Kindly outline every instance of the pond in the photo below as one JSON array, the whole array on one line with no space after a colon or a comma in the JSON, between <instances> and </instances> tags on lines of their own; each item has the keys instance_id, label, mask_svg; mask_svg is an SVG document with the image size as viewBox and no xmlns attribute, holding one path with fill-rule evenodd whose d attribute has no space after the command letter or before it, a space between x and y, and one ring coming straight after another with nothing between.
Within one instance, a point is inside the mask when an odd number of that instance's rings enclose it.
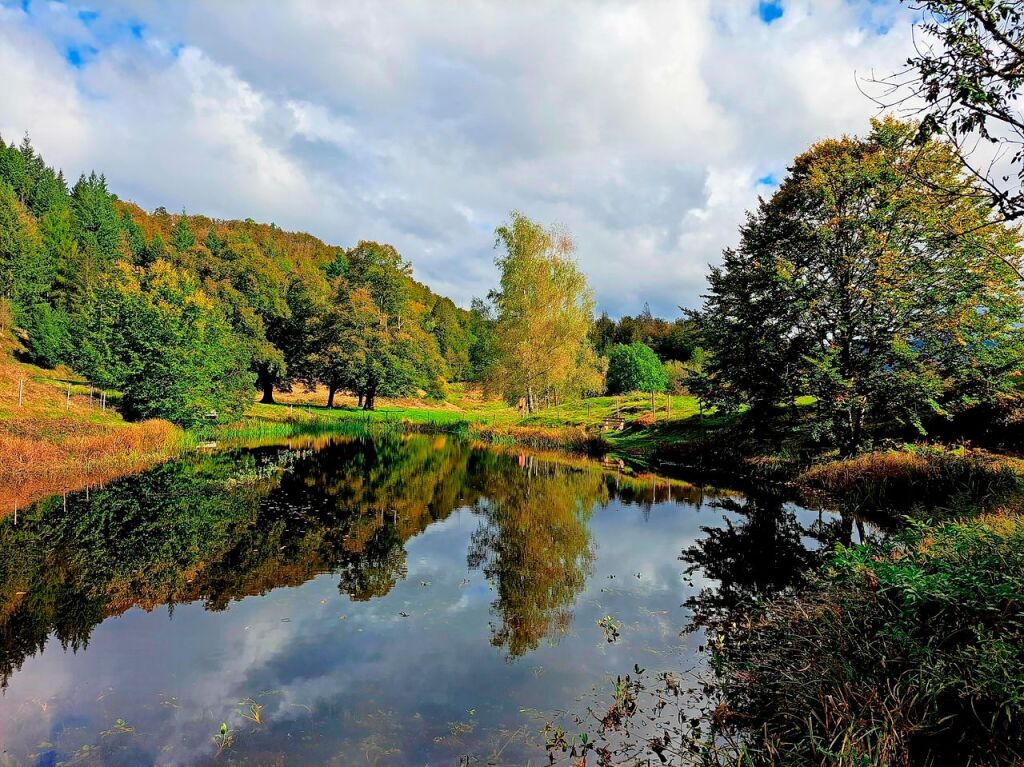
<instances>
[{"instance_id":1,"label":"pond","mask_svg":"<svg viewBox=\"0 0 1024 767\"><path fill-rule=\"evenodd\" d=\"M584 708L590 696L638 662L654 668L684 670L700 662L700 633L683 632L695 610L715 610L747 595L792 585L822 547L856 536L850 523L771 498L717 492L658 477L626 477L589 462L481 448L448 437L386 434L199 453L99 488L46 499L0 525L0 765L308 765L543 764L543 723L556 714Z\"/></svg>"}]
</instances>

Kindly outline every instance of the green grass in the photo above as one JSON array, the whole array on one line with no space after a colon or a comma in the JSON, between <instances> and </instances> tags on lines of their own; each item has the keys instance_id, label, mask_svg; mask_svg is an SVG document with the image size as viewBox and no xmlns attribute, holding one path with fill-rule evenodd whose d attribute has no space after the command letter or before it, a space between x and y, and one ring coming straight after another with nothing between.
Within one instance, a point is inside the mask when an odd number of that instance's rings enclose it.
<instances>
[{"instance_id":1,"label":"green grass","mask_svg":"<svg viewBox=\"0 0 1024 767\"><path fill-rule=\"evenodd\" d=\"M306 421L315 420L327 424L357 421L368 422L401 422L447 424L480 420L480 417L470 417L458 411L435 409L428 406L420 407L404 407L385 405L370 412L348 407L329 409L323 406L278 404L271 405L258 403L251 408L248 414L250 418L271 422Z\"/></svg>"},{"instance_id":2,"label":"green grass","mask_svg":"<svg viewBox=\"0 0 1024 767\"><path fill-rule=\"evenodd\" d=\"M348 429L353 424L405 424L412 428L434 427L446 431L459 430L495 444L535 443L550 447L560 443L575 446L592 443L581 438L581 433L600 435L616 454L643 461L661 448L694 440L703 432L696 398L685 395L672 395L670 412L666 412L667 398L663 393L655 396L657 412L652 414L650 395L641 393L618 396L602 396L551 405L525 417L501 400L477 398L462 385L454 385L448 402L412 401L385 401L374 411L364 411L348 405L329 409L322 405L302 403L254 404L245 421L226 430L222 427L217 433L269 437L269 425L278 424L280 437ZM622 418L626 425L622 431L602 431L606 419ZM704 418L704 428L714 428L728 419ZM554 432L565 430L561 438Z\"/></svg>"},{"instance_id":3,"label":"green grass","mask_svg":"<svg viewBox=\"0 0 1024 767\"><path fill-rule=\"evenodd\" d=\"M1016 764L1024 752L1024 738L1019 723L1024 701L1024 525L1020 517L1010 514L930 525L919 523L885 543L840 548L806 592L780 596L757 619L727 623L715 641L723 704L719 718L746 728L755 752L785 755L787 765Z\"/></svg>"}]
</instances>

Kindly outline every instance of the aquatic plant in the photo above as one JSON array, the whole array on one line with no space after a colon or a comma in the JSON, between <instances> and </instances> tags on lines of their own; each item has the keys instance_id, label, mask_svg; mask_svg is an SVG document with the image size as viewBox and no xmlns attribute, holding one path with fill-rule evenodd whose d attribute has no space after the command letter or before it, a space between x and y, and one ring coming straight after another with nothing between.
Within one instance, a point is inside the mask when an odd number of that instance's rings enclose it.
<instances>
[{"instance_id":1,"label":"aquatic plant","mask_svg":"<svg viewBox=\"0 0 1024 767\"><path fill-rule=\"evenodd\" d=\"M607 642L612 643L616 642L620 634L621 623L617 622L611 615L606 615L595 623L603 630Z\"/></svg>"},{"instance_id":2,"label":"aquatic plant","mask_svg":"<svg viewBox=\"0 0 1024 767\"><path fill-rule=\"evenodd\" d=\"M263 705L250 698L246 698L238 703L243 708L242 715L243 717L252 721L257 725L263 725L262 715Z\"/></svg>"},{"instance_id":3,"label":"aquatic plant","mask_svg":"<svg viewBox=\"0 0 1024 767\"><path fill-rule=\"evenodd\" d=\"M212 737L216 748L216 756L218 756L234 744L235 738L233 731L228 727L227 723L222 722L218 733Z\"/></svg>"}]
</instances>

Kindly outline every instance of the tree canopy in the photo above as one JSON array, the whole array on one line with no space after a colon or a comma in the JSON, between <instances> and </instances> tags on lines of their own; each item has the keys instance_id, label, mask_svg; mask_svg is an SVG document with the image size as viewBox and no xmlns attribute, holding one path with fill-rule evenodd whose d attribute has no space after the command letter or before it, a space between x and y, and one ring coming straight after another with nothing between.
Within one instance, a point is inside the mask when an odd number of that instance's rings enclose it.
<instances>
[{"instance_id":1,"label":"tree canopy","mask_svg":"<svg viewBox=\"0 0 1024 767\"><path fill-rule=\"evenodd\" d=\"M608 358L607 387L608 394L621 394L635 391L654 392L664 392L669 382L664 366L652 349L643 343L636 342L628 345L618 344L612 348Z\"/></svg>"},{"instance_id":2,"label":"tree canopy","mask_svg":"<svg viewBox=\"0 0 1024 767\"><path fill-rule=\"evenodd\" d=\"M982 195L968 193L974 185L952 148L940 141L915 144L916 126L889 119L875 122L867 138L847 137L820 142L798 158L778 191L747 218L738 249L725 251L722 264L713 269L700 324L714 404L732 409L748 403L765 417L803 393L815 396L818 427L846 452L858 449L872 434L903 427L922 433L929 417L944 416L1014 387L1022 356L1019 231L994 221L992 204ZM950 187L959 187L963 193L948 196Z\"/></svg>"},{"instance_id":3,"label":"tree canopy","mask_svg":"<svg viewBox=\"0 0 1024 767\"><path fill-rule=\"evenodd\" d=\"M923 38L904 68L879 82L884 90L874 96L883 106L900 108L920 117L919 142L938 134L945 137L978 183L975 192L987 193L1005 220L1015 220L1024 215L1024 193L1020 190L1024 174L1024 119L1019 100L1024 79L1020 76L1024 65L1024 8L1018 0L906 0L920 16L918 27ZM1015 173L1002 173L989 152L976 153L978 139L996 149L995 156L1008 163Z\"/></svg>"},{"instance_id":4,"label":"tree canopy","mask_svg":"<svg viewBox=\"0 0 1024 767\"><path fill-rule=\"evenodd\" d=\"M365 241L349 249L329 245L308 234L286 232L273 224L219 220L158 209L149 213L112 195L102 174L83 175L70 190L59 172L49 169L27 139L17 146L0 143L0 299L9 302L30 358L47 365L68 364L99 386L121 388L133 416L163 415L190 424L199 412L237 413L242 381L261 390L264 402L273 402L274 390L287 390L296 382L314 385L337 377L337 365L325 368L325 360L344 342L348 352L363 353L366 365L344 378L344 386L362 395L372 408L375 395L443 391L450 376L480 376L483 364L471 358L477 340L470 327L488 329L487 324L414 280L410 266L392 246ZM126 317L153 330L161 345L148 345L150 357L163 347L168 359L142 362L145 340ZM172 404L169 386L194 402ZM356 308L364 305L377 313L371 322ZM328 329L345 331L340 337L324 336ZM208 376L212 387L197 385L202 376Z\"/></svg>"},{"instance_id":5,"label":"tree canopy","mask_svg":"<svg viewBox=\"0 0 1024 767\"><path fill-rule=\"evenodd\" d=\"M496 246L501 251L496 262L501 271L500 287L490 295L496 310L494 338L494 358L487 373L488 383L511 403L523 400L529 413L537 409L539 398L550 395L561 397L601 388L597 358L588 335L591 328L594 300L586 279L572 258L574 244L567 234L543 227L520 213L513 212L510 222L496 230Z\"/></svg>"}]
</instances>

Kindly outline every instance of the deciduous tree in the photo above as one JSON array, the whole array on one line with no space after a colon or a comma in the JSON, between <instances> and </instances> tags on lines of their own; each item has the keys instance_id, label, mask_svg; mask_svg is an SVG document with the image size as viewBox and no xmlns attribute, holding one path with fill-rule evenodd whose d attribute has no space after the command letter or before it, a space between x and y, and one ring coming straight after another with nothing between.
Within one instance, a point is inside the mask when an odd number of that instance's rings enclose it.
<instances>
[{"instance_id":1,"label":"deciduous tree","mask_svg":"<svg viewBox=\"0 0 1024 767\"><path fill-rule=\"evenodd\" d=\"M509 223L497 229L496 246L502 250L496 261L501 271L500 288L492 293L491 299L496 309L495 340L495 359L487 375L489 386L499 392L512 404L523 398L530 413L535 410L541 397L546 395L565 396L598 389L600 375L596 357L588 335L591 326L594 300L586 279L572 258L574 244L567 234L543 227L517 212L513 212Z\"/></svg>"},{"instance_id":2,"label":"deciduous tree","mask_svg":"<svg viewBox=\"0 0 1024 767\"><path fill-rule=\"evenodd\" d=\"M802 393L813 394L819 423L845 454L858 449L873 432L901 426L924 432L926 418L945 415L962 402L1015 386L1021 359L1021 298L1016 277L1020 262L1019 231L994 222L994 209L984 196L970 192L976 188L953 150L940 140L915 145L916 127L890 119L874 122L870 136L823 141L796 159L790 173L777 192L747 219L737 251L726 251L722 264L712 270L700 327L710 355L707 368L717 404L734 409L744 402L759 407L763 416ZM950 195L944 191L959 185L963 193Z\"/></svg>"},{"instance_id":3,"label":"deciduous tree","mask_svg":"<svg viewBox=\"0 0 1024 767\"><path fill-rule=\"evenodd\" d=\"M607 377L607 390L609 394L619 394L636 391L651 392L664 392L667 386L668 379L663 365L651 348L642 343L636 342L629 345L619 344L613 347L609 353Z\"/></svg>"}]
</instances>

